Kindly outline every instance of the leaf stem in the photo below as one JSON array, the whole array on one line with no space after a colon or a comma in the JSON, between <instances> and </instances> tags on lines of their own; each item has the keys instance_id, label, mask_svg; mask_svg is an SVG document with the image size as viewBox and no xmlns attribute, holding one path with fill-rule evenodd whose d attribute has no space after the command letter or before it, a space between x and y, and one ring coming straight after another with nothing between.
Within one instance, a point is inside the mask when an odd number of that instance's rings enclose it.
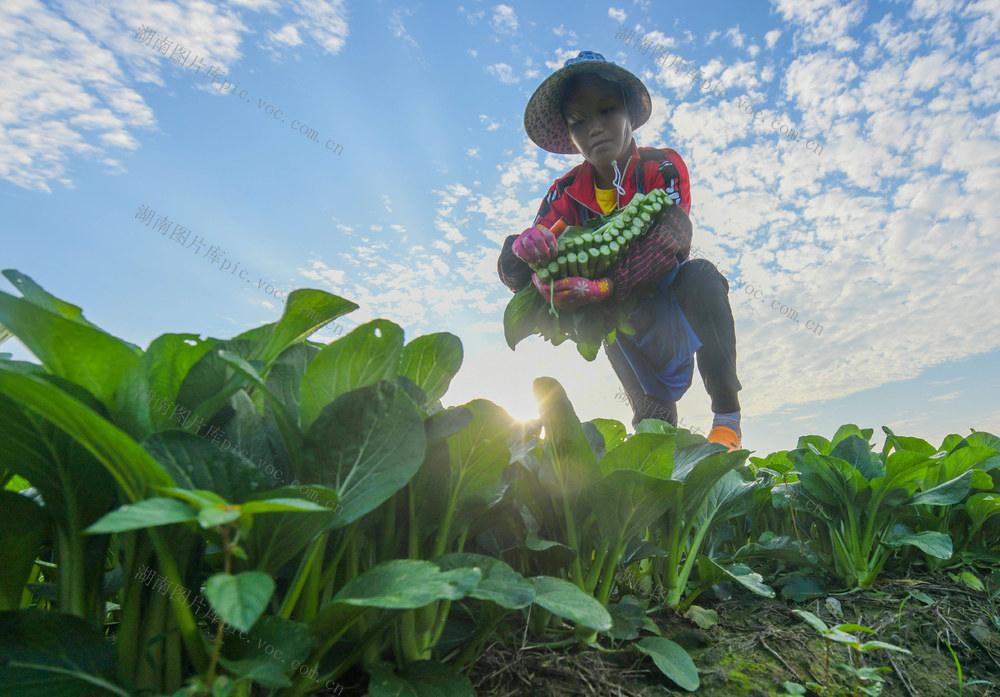
<instances>
[{"instance_id":1,"label":"leaf stem","mask_svg":"<svg viewBox=\"0 0 1000 697\"><path fill-rule=\"evenodd\" d=\"M618 560L620 559L624 545L624 537L620 535L618 540L609 558L602 582L599 590L597 598L603 606L607 606L617 568Z\"/></svg>"},{"instance_id":2,"label":"leaf stem","mask_svg":"<svg viewBox=\"0 0 1000 697\"><path fill-rule=\"evenodd\" d=\"M215 678L215 672L222 646L223 632L225 623L220 617L214 642L213 651L205 678L207 686L213 685ZM222 525L219 531L222 539L224 560L224 574L229 575L231 571L231 559L232 555L229 538L229 525Z\"/></svg>"},{"instance_id":3,"label":"leaf stem","mask_svg":"<svg viewBox=\"0 0 1000 697\"><path fill-rule=\"evenodd\" d=\"M326 545L328 537L326 532L316 537L301 560L293 580L278 612L278 616L284 619L289 619L300 595L310 571Z\"/></svg>"}]
</instances>

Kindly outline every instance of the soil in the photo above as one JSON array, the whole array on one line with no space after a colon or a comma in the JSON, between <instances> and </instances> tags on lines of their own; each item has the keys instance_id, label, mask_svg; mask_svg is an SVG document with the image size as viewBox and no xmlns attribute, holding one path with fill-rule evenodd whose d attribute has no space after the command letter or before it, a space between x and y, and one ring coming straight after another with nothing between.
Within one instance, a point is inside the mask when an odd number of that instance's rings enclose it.
<instances>
[{"instance_id":1,"label":"soil","mask_svg":"<svg viewBox=\"0 0 1000 697\"><path fill-rule=\"evenodd\" d=\"M833 604L822 598L803 603L762 598L743 591L724 603L699 598L699 605L717 611L719 623L703 630L674 611L654 611L649 614L664 636L684 646L695 661L701 685L693 694L678 688L655 667L651 659L628 647L634 642L614 642L602 635L596 647L529 648L521 642L490 645L469 672L477 697L677 697L694 694L700 697L783 697L785 681L818 683L829 687L821 692L808 691L805 697L829 697L854 694L851 677L835 664L853 662L845 646L833 644L828 676L825 646L816 631L791 611L795 608L812 611L829 625L850 622L876 630L863 639L885 641L909 650L910 654L879 650L861 654L862 667L885 667L882 697L1000 697L1000 595L994 587L988 593L944 580L940 574L880 583L874 590L832 595ZM316 694L344 697L367 697L368 678L357 668L341 678L342 688ZM839 602L841 616L834 616L832 606ZM957 657L964 685L960 692ZM933 602L928 605L913 594Z\"/></svg>"},{"instance_id":2,"label":"soil","mask_svg":"<svg viewBox=\"0 0 1000 697\"><path fill-rule=\"evenodd\" d=\"M806 693L811 697L853 693L851 678L834 664L853 663L845 646L833 644L828 677L825 645L815 630L790 611L796 607L818 614L829 626L849 621L876 630L864 640L882 640L910 650L911 655L881 650L862 653L861 666L885 667L883 696L890 697L1000 697L1000 608L990 602L988 594L935 578L913 578L885 583L871 591L837 595L843 615L837 618L824 598L800 604L739 593L728 602L699 603L718 612L719 624L702 630L673 611L650 614L664 635L685 647L693 657L702 683L695 694L705 697L774 697L785 694L784 681L794 681L803 685L809 681L833 687L828 691ZM636 652L607 653L600 650L522 648L495 644L485 652L470 673L478 697L661 697L692 694L678 688L655 667L651 659ZM601 648L614 650L630 643L615 644L602 637ZM963 690L959 692L958 671L949 644L962 668ZM932 605L909 596L915 593L927 594Z\"/></svg>"}]
</instances>

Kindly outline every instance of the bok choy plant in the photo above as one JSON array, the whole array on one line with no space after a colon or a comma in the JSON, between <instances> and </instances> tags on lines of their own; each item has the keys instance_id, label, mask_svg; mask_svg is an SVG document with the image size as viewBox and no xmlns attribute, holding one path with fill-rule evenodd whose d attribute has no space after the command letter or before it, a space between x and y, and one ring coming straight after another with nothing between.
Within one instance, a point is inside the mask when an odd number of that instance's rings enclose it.
<instances>
[{"instance_id":1,"label":"bok choy plant","mask_svg":"<svg viewBox=\"0 0 1000 697\"><path fill-rule=\"evenodd\" d=\"M800 479L788 487L790 502L798 516L809 523L821 539L831 572L849 588L870 588L894 551L905 545L913 546L934 557L946 559L952 556L952 541L948 534L929 530L916 532L900 524L908 508L914 506L949 506L961 500L968 494L972 472L936 484L921 491L921 484L933 476L938 465L928 454L910 450L897 450L881 455L872 451L868 441L872 434L871 429L848 434L842 428L832 443L799 439L803 446L790 452Z\"/></svg>"}]
</instances>

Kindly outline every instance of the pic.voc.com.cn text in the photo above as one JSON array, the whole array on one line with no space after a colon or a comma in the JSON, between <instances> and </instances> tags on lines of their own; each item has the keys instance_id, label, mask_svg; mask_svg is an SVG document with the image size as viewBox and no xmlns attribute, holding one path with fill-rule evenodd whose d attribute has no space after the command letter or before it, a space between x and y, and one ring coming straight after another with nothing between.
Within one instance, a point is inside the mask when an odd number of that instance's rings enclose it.
<instances>
[{"instance_id":1,"label":"pic.voc.com.cn text","mask_svg":"<svg viewBox=\"0 0 1000 697\"><path fill-rule=\"evenodd\" d=\"M201 252L202 246L207 248L201 258L207 258L212 265L218 263L220 271L231 270L231 275L235 276L241 262L237 261L235 267L221 247L206 243L205 238L195 235L189 240L193 234L191 230L171 220L165 215L157 215L156 211L142 204L134 218L165 237L169 234L169 240L174 241L186 249L194 247L195 256ZM290 292L276 289L273 284L267 284L258 277L257 289L285 303ZM319 315L312 309L297 300L288 308L315 321L319 321ZM239 278L249 284L251 279L245 267L239 273ZM341 334L344 328L340 323L333 322L333 334Z\"/></svg>"},{"instance_id":2,"label":"pic.voc.com.cn text","mask_svg":"<svg viewBox=\"0 0 1000 697\"><path fill-rule=\"evenodd\" d=\"M246 631L238 631L219 615L205 596L200 593L194 593L183 585L173 583L165 576L146 565L142 565L132 577L140 583L174 602L181 603L190 609L196 618L205 619L210 626L219 627L222 632L238 637L250 645L252 637ZM319 673L316 668L297 659L288 662L284 652L260 637L255 636L258 650L263 650L268 656L304 676L319 684ZM344 687L332 679L325 682L325 688L338 695L343 692ZM210 629L205 632L211 638L212 634Z\"/></svg>"},{"instance_id":3,"label":"pic.voc.com.cn text","mask_svg":"<svg viewBox=\"0 0 1000 697\"><path fill-rule=\"evenodd\" d=\"M745 293L748 301L758 300L766 306L767 300L766 294L759 286L746 282L742 277L732 281L730 288L731 293L741 290ZM797 310L778 299L771 299L770 309L801 325ZM729 281L729 274L719 263L704 256L704 251L699 247L693 247L689 253L689 259L693 259L695 254L701 254L703 258L713 264L720 273ZM823 325L812 319L805 321L805 328L811 331L813 335L820 336L823 330Z\"/></svg>"},{"instance_id":4,"label":"pic.voc.com.cn text","mask_svg":"<svg viewBox=\"0 0 1000 697\"><path fill-rule=\"evenodd\" d=\"M211 79L211 86L221 92L237 96L243 103L254 104L247 89L238 90L241 82L234 84L224 78L225 74L223 67L213 64L209 69L200 55L191 59L191 50L163 36L159 36L150 28L142 25L135 34L136 40L185 68L191 68L198 76ZM294 118L290 124L290 128L318 145L322 140L318 130ZM284 124L283 111L259 97L256 109ZM328 138L324 144L324 148L340 156L343 151L343 146ZM201 69L205 67L205 74L201 75Z\"/></svg>"},{"instance_id":5,"label":"pic.voc.com.cn text","mask_svg":"<svg viewBox=\"0 0 1000 697\"><path fill-rule=\"evenodd\" d=\"M193 415L191 409L172 401L151 388L147 388L141 393L139 401L150 407L150 413L157 413L165 417L169 415L170 420L179 425L180 429L206 440L222 453L229 451L252 463L252 458L248 450L242 448L238 442L230 442L224 430L217 426L208 424L204 418ZM288 486L294 488L311 502L318 505L322 505L336 513L343 509L343 504L338 504L334 510L328 503L320 504L316 492L295 478ZM269 462L265 463L261 457L255 467L263 473L280 481L285 480L282 471ZM203 428L206 430L204 436L200 433Z\"/></svg>"}]
</instances>

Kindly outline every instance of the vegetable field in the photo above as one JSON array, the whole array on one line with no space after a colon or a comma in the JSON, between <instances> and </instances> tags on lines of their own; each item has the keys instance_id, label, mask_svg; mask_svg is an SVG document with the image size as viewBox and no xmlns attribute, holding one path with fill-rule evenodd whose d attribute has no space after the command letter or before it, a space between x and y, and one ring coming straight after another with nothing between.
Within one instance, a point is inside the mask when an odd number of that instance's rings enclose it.
<instances>
[{"instance_id":1,"label":"vegetable field","mask_svg":"<svg viewBox=\"0 0 1000 697\"><path fill-rule=\"evenodd\" d=\"M339 695L465 697L473 695L696 694L715 695L996 695L1000 688L1000 437L975 431L936 444L886 431L885 446L873 451L873 429L844 424L832 437L802 436L793 448L761 457L723 447L661 421L647 420L632 434L614 420L580 421L558 381L541 376L533 384L539 419L521 423L485 399L445 408L441 403L464 357L461 341L447 332L409 338L392 322L376 319L325 345L308 340L315 331L358 306L321 290L297 289L280 320L225 340L175 332L159 336L144 350L89 323L78 307L50 295L20 272L4 271L23 297L0 294L0 324L35 354L39 364L0 358L0 473L4 484L0 514L0 695L26 697Z\"/></svg>"}]
</instances>

